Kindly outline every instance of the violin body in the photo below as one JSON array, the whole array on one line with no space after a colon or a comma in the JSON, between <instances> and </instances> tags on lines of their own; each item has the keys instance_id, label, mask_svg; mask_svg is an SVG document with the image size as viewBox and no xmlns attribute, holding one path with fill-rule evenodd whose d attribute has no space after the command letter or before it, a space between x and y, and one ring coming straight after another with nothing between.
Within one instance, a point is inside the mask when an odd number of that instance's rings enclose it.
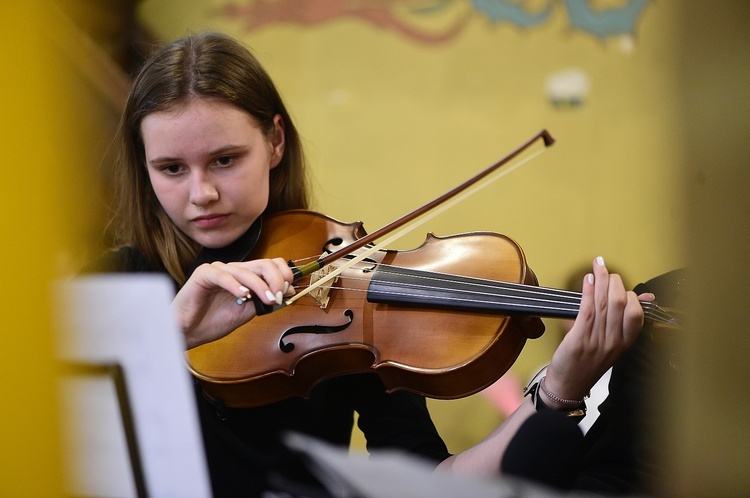
<instances>
[{"instance_id":1,"label":"violin body","mask_svg":"<svg viewBox=\"0 0 750 498\"><path fill-rule=\"evenodd\" d=\"M536 277L527 266L522 249L510 238L494 233L482 232L444 237L429 235L420 247L409 251L378 250L344 272L324 290L324 296L305 295L290 305L257 317L220 340L202 345L187 352L188 367L207 393L231 407L247 407L267 404L292 396L308 397L316 384L329 377L360 372L378 373L389 391L404 389L435 398L458 398L478 392L493 383L506 372L518 357L527 339L539 337L545 328L537 317L520 317L489 311L463 311L386 299L376 303L368 300L368 291L383 268L396 267L459 275L536 286ZM343 223L313 211L294 210L276 214L265 220L260 238L248 259L279 257L294 261L337 250L367 235L361 223ZM306 286L314 274L294 284Z\"/></svg>"}]
</instances>

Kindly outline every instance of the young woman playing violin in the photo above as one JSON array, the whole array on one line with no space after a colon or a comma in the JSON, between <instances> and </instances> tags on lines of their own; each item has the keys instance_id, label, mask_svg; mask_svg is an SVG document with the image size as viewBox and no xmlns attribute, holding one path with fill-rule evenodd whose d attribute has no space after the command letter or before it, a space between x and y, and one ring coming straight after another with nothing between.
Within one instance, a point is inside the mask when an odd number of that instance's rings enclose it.
<instances>
[{"instance_id":1,"label":"young woman playing violin","mask_svg":"<svg viewBox=\"0 0 750 498\"><path fill-rule=\"evenodd\" d=\"M267 305L279 304L294 293L292 270L283 258L242 261L255 242L263 218L280 211L308 206L303 153L297 131L271 79L248 50L230 37L206 33L176 40L151 55L134 81L119 129L121 152L114 179L119 190L114 225L121 248L107 255L99 268L127 272L163 272L170 275L178 289L171 306L189 349L220 339L256 317L256 307L236 302L249 296ZM435 461L436 468L474 474L497 475L503 452L520 425L537 410L530 399L481 443L459 454L450 454L429 417L424 398L404 390L386 394L378 375L366 373L326 379L316 386L310 399L293 398L254 408L226 408L196 387L197 397L213 488L216 496L251 496L279 485L277 481L300 482L304 471L288 461L280 436L287 429L302 432L338 445L348 446L355 410L369 449L396 448ZM602 258L596 258L591 272L583 281L581 306L575 323L554 354L536 402L551 410L569 411L577 407L594 383L637 338L645 317L638 297L625 289L620 276L609 274Z\"/></svg>"}]
</instances>

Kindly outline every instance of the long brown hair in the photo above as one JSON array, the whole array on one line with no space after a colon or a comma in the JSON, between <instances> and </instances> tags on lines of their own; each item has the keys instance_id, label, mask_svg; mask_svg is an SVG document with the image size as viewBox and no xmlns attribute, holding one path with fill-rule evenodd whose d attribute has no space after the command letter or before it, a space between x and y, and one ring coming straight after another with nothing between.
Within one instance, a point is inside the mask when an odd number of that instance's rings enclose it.
<instances>
[{"instance_id":1,"label":"long brown hair","mask_svg":"<svg viewBox=\"0 0 750 498\"><path fill-rule=\"evenodd\" d=\"M195 98L207 98L227 101L252 115L263 132L269 136L274 130L273 117L279 113L284 121L285 151L279 165L270 171L269 203L264 213L268 214L288 209L309 207L304 156L299 135L272 80L254 56L238 41L219 33L204 33L184 37L162 47L148 58L135 79L121 119L118 135L120 149L114 172L116 193L115 212L112 225L117 244L135 246L144 252L150 264L164 267L179 284L184 283L186 270L193 262L199 247L175 226L161 207L151 186L145 163L145 151L140 129L142 120L151 113L167 110Z\"/></svg>"}]
</instances>

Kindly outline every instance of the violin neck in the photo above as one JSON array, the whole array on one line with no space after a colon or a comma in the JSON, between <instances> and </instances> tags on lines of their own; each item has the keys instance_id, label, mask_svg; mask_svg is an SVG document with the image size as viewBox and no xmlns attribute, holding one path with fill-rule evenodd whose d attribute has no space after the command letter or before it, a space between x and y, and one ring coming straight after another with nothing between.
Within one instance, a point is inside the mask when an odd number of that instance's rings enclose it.
<instances>
[{"instance_id":1,"label":"violin neck","mask_svg":"<svg viewBox=\"0 0 750 498\"><path fill-rule=\"evenodd\" d=\"M367 296L369 302L411 305L464 311L487 312L502 314L521 314L541 317L560 318L576 318L580 307L582 294L578 292L521 284L490 280L398 267L380 267L372 274ZM675 320L655 304L641 301L647 320L669 323Z\"/></svg>"}]
</instances>

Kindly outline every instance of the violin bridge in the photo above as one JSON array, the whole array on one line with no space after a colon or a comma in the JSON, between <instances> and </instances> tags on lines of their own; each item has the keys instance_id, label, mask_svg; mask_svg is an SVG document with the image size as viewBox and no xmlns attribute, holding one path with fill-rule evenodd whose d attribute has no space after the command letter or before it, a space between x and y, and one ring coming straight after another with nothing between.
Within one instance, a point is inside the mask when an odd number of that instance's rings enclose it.
<instances>
[{"instance_id":1,"label":"violin bridge","mask_svg":"<svg viewBox=\"0 0 750 498\"><path fill-rule=\"evenodd\" d=\"M330 298L329 294L332 284L339 280L336 276L333 280L317 286L308 293L314 299L321 309L325 309L327 306ZM333 271L333 265L327 265L319 270L310 274L310 287Z\"/></svg>"}]
</instances>

